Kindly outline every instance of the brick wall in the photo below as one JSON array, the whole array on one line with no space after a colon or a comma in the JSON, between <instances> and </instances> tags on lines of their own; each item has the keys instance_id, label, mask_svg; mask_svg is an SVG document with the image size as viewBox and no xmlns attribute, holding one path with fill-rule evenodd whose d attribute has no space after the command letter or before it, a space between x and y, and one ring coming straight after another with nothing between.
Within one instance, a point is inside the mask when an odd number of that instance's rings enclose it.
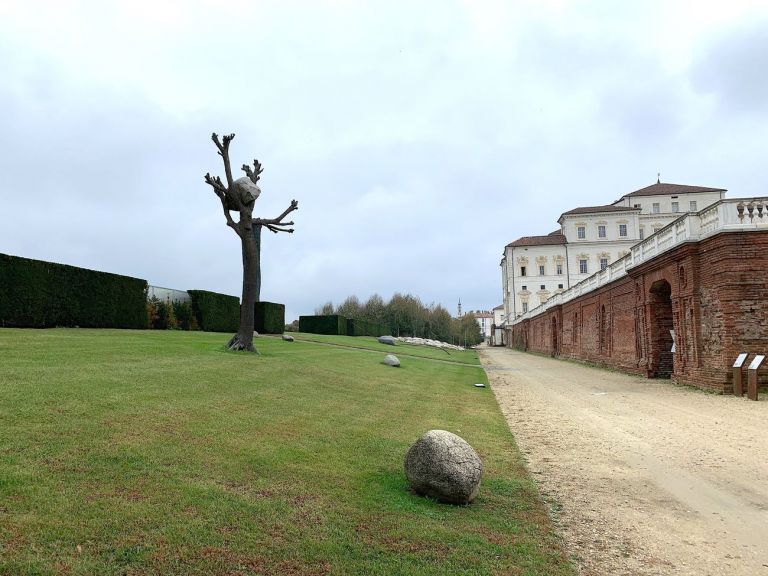
<instances>
[{"instance_id":1,"label":"brick wall","mask_svg":"<svg viewBox=\"0 0 768 576\"><path fill-rule=\"evenodd\" d=\"M679 382L725 393L732 393L730 365L740 352L768 353L768 231L740 231L719 234L699 242L685 244L631 270L627 276L513 326L507 340L514 348L586 361L650 377L670 376ZM672 341L669 329L675 330L675 354L670 353Z\"/></svg>"}]
</instances>

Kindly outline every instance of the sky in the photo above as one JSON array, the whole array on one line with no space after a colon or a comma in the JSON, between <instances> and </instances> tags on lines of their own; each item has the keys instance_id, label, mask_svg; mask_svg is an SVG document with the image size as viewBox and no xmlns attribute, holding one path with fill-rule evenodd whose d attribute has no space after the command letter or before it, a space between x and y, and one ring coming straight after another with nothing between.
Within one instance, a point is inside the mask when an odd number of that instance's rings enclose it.
<instances>
[{"instance_id":1,"label":"sky","mask_svg":"<svg viewBox=\"0 0 768 576\"><path fill-rule=\"evenodd\" d=\"M729 198L767 195L768 2L722 1L401 1L69 1L0 1L0 252L144 278L152 285L241 295L242 271L239 238L226 226L219 201L203 180L205 172L225 176L210 133L236 133L230 149L234 169L257 158L264 166L254 216L275 218L296 198L295 234L265 234L262 250L262 299L286 304L286 322L347 297L409 293L454 312L460 298L464 310L490 309L502 302L500 261L504 245L520 237L552 232L561 213L574 207L606 204L657 181L727 188Z\"/></svg>"}]
</instances>

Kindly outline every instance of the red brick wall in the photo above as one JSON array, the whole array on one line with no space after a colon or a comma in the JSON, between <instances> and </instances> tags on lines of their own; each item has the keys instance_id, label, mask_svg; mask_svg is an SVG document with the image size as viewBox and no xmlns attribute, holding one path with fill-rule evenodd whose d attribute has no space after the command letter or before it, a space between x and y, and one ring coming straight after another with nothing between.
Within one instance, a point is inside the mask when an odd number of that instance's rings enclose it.
<instances>
[{"instance_id":1,"label":"red brick wall","mask_svg":"<svg viewBox=\"0 0 768 576\"><path fill-rule=\"evenodd\" d=\"M670 371L675 381L727 393L732 392L730 365L740 352L768 353L768 231L722 233L697 243L685 244L632 270L628 276L514 326L507 341L516 348L587 361L651 377ZM671 346L670 327L675 330L676 352L668 353Z\"/></svg>"}]
</instances>

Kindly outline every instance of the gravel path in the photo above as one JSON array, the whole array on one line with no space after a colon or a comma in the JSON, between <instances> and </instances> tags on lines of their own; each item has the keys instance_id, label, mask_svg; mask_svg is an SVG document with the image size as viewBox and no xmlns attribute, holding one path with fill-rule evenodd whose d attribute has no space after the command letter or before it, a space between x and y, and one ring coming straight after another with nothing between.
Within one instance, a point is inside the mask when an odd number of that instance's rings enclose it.
<instances>
[{"instance_id":1,"label":"gravel path","mask_svg":"<svg viewBox=\"0 0 768 576\"><path fill-rule=\"evenodd\" d=\"M716 396L661 380L651 380L500 348L482 347L480 355L498 402L541 490L550 507L566 547L582 575L719 575L768 576L768 399L755 402L729 396Z\"/></svg>"}]
</instances>

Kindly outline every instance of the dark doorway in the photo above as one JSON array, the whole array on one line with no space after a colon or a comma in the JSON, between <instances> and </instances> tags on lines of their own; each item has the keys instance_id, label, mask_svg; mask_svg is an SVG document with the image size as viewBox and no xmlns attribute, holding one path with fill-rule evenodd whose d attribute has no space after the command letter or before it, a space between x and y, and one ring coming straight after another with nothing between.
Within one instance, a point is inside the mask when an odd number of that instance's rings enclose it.
<instances>
[{"instance_id":1,"label":"dark doorway","mask_svg":"<svg viewBox=\"0 0 768 576\"><path fill-rule=\"evenodd\" d=\"M659 280L652 285L650 289L651 314L650 367L651 376L658 378L670 378L673 373L673 338L670 331L673 330L673 321L671 295L671 285L665 280Z\"/></svg>"},{"instance_id":2,"label":"dark doorway","mask_svg":"<svg viewBox=\"0 0 768 576\"><path fill-rule=\"evenodd\" d=\"M558 330L557 319L553 316L551 326L552 334L551 339L552 337L552 356L556 356L559 352L558 347Z\"/></svg>"}]
</instances>

